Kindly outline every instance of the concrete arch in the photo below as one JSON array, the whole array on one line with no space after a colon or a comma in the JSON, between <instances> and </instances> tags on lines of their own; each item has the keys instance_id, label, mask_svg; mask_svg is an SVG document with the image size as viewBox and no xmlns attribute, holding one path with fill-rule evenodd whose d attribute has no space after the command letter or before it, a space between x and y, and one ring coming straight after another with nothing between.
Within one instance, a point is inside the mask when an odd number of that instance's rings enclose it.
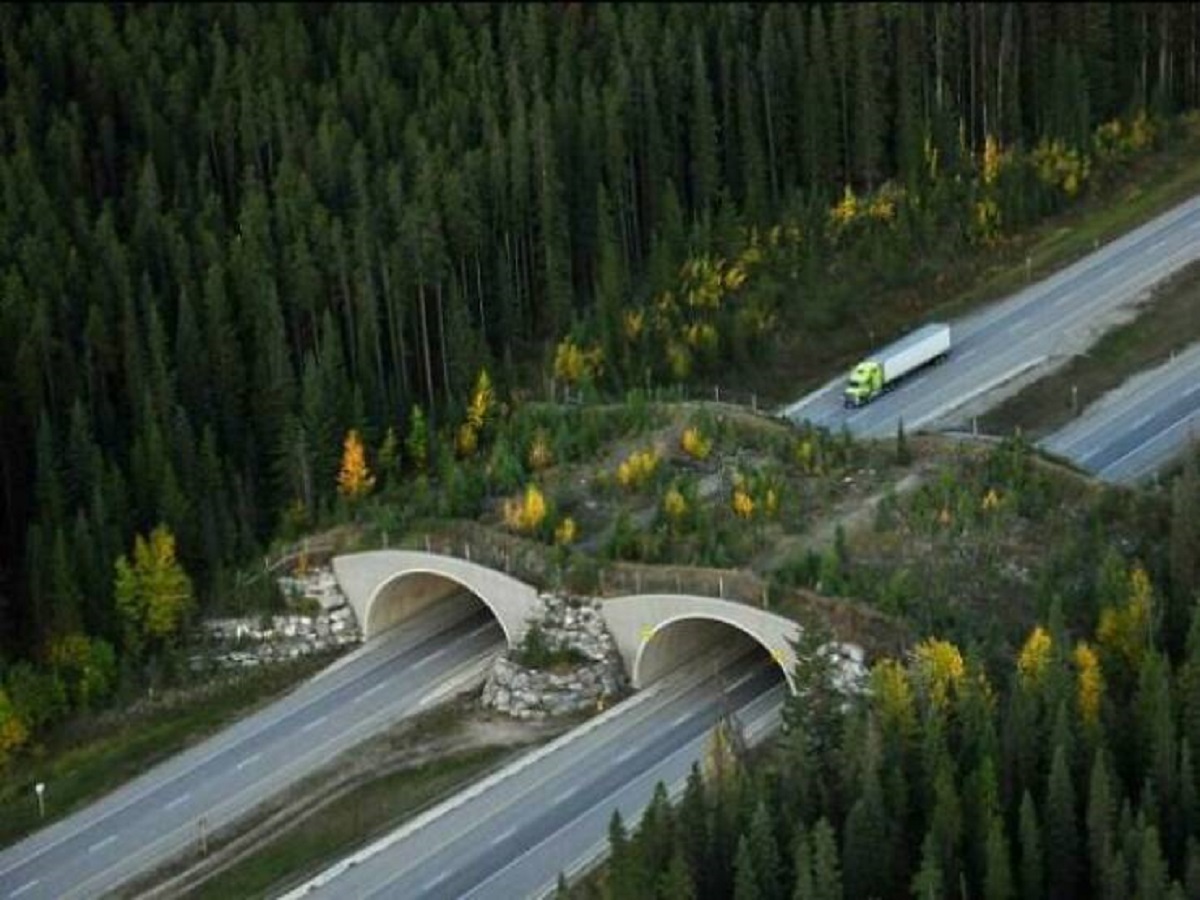
<instances>
[{"instance_id":1,"label":"concrete arch","mask_svg":"<svg viewBox=\"0 0 1200 900\"><path fill-rule=\"evenodd\" d=\"M790 690L794 691L792 666L785 664L782 653L771 647L756 633L741 623L725 617L706 615L683 614L659 623L648 636L639 643L632 667L631 684L639 689L659 679L685 657L690 657L716 649L725 643L724 628L712 628L713 623L733 629L766 651L777 665Z\"/></svg>"},{"instance_id":2,"label":"concrete arch","mask_svg":"<svg viewBox=\"0 0 1200 900\"><path fill-rule=\"evenodd\" d=\"M794 692L793 674L796 658L792 644L799 634L799 625L792 620L740 603L715 598L686 595L637 595L603 600L602 611L623 659L633 687L640 688L663 674L666 666L703 653L721 641L725 629L712 624L733 628L759 644L780 667L789 689ZM660 642L647 657L647 650L656 640Z\"/></svg>"},{"instance_id":3,"label":"concrete arch","mask_svg":"<svg viewBox=\"0 0 1200 900\"><path fill-rule=\"evenodd\" d=\"M537 615L540 605L537 592L534 588L510 576L472 562L438 554L400 550L381 550L338 556L333 559L334 573L357 617L365 639L371 638L430 606L466 590L490 609L500 623L510 646L516 647L523 639L530 620Z\"/></svg>"}]
</instances>

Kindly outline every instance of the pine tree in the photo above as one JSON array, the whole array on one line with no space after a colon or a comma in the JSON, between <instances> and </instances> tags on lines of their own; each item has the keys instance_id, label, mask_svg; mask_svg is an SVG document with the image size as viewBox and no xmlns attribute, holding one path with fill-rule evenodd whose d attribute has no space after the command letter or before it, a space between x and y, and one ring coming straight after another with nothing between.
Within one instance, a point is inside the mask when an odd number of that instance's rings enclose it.
<instances>
[{"instance_id":1,"label":"pine tree","mask_svg":"<svg viewBox=\"0 0 1200 900\"><path fill-rule=\"evenodd\" d=\"M1070 898L1076 896L1078 888L1078 872L1080 845L1075 808L1075 793L1068 764L1066 748L1060 743L1053 754L1046 796L1045 830L1046 864L1049 880L1049 892L1052 897Z\"/></svg>"},{"instance_id":2,"label":"pine tree","mask_svg":"<svg viewBox=\"0 0 1200 900\"><path fill-rule=\"evenodd\" d=\"M1038 900L1043 896L1045 873L1040 829L1033 800L1027 789L1022 796L1019 812L1020 878L1020 889L1019 896L1024 900Z\"/></svg>"},{"instance_id":3,"label":"pine tree","mask_svg":"<svg viewBox=\"0 0 1200 900\"><path fill-rule=\"evenodd\" d=\"M753 871L756 877L758 894L764 900L783 897L783 870L773 822L765 801L759 799L750 822L748 837L748 844Z\"/></svg>"},{"instance_id":4,"label":"pine tree","mask_svg":"<svg viewBox=\"0 0 1200 900\"><path fill-rule=\"evenodd\" d=\"M988 828L986 842L986 864L983 894L985 900L1013 900L1014 890L1008 841L1004 831L1003 821L999 815L993 815Z\"/></svg>"},{"instance_id":5,"label":"pine tree","mask_svg":"<svg viewBox=\"0 0 1200 900\"><path fill-rule=\"evenodd\" d=\"M694 215L703 217L713 209L717 193L719 175L717 149L717 125L712 103L711 86L706 64L702 40L698 32L693 34L693 47L689 141L691 205Z\"/></svg>"},{"instance_id":6,"label":"pine tree","mask_svg":"<svg viewBox=\"0 0 1200 900\"><path fill-rule=\"evenodd\" d=\"M890 870L887 828L887 816L878 775L873 764L868 763L868 769L863 775L861 794L852 807L846 821L843 856L845 867L845 889L850 896L861 897L888 896L890 892L887 880Z\"/></svg>"},{"instance_id":7,"label":"pine tree","mask_svg":"<svg viewBox=\"0 0 1200 900\"><path fill-rule=\"evenodd\" d=\"M662 900L694 900L698 897L693 877L683 855L677 848L671 857L670 863L663 872L658 884L657 896Z\"/></svg>"},{"instance_id":8,"label":"pine tree","mask_svg":"<svg viewBox=\"0 0 1200 900\"><path fill-rule=\"evenodd\" d=\"M888 80L883 68L885 57L883 53L877 4L868 2L854 5L854 58L853 97L854 175L872 189L878 184L883 174L884 136L887 131L880 88Z\"/></svg>"},{"instance_id":9,"label":"pine tree","mask_svg":"<svg viewBox=\"0 0 1200 900\"><path fill-rule=\"evenodd\" d=\"M946 881L939 862L941 854L938 847L938 838L931 828L927 833L922 846L920 866L911 884L911 894L914 900L937 900L944 895Z\"/></svg>"},{"instance_id":10,"label":"pine tree","mask_svg":"<svg viewBox=\"0 0 1200 900\"><path fill-rule=\"evenodd\" d=\"M1106 872L1115 843L1114 835L1116 806L1109 775L1105 752L1101 749L1096 753L1091 770L1087 810L1088 853L1091 867L1091 884L1094 893L1099 893L1105 882Z\"/></svg>"},{"instance_id":11,"label":"pine tree","mask_svg":"<svg viewBox=\"0 0 1200 900\"><path fill-rule=\"evenodd\" d=\"M753 857L747 837L743 835L739 840L735 857L734 870L734 887L733 896L734 900L762 900L763 896L760 890L758 875L755 869Z\"/></svg>"},{"instance_id":12,"label":"pine tree","mask_svg":"<svg viewBox=\"0 0 1200 900\"><path fill-rule=\"evenodd\" d=\"M1199 746L1200 736L1200 600L1192 605L1191 620L1186 643L1186 658L1181 667L1179 675L1179 693L1178 702L1181 709L1181 727L1191 746Z\"/></svg>"},{"instance_id":13,"label":"pine tree","mask_svg":"<svg viewBox=\"0 0 1200 900\"><path fill-rule=\"evenodd\" d=\"M1157 828L1152 824L1147 824L1142 830L1141 835L1142 839L1138 861L1135 896L1140 900L1167 900L1168 877L1167 864L1163 857Z\"/></svg>"},{"instance_id":14,"label":"pine tree","mask_svg":"<svg viewBox=\"0 0 1200 900\"><path fill-rule=\"evenodd\" d=\"M791 896L793 900L813 900L815 894L812 847L807 829L801 825L796 828L793 853L793 865L794 881Z\"/></svg>"},{"instance_id":15,"label":"pine tree","mask_svg":"<svg viewBox=\"0 0 1200 900\"><path fill-rule=\"evenodd\" d=\"M814 826L811 832L813 877L813 900L840 900L843 895L841 868L833 829L828 820L822 816Z\"/></svg>"}]
</instances>

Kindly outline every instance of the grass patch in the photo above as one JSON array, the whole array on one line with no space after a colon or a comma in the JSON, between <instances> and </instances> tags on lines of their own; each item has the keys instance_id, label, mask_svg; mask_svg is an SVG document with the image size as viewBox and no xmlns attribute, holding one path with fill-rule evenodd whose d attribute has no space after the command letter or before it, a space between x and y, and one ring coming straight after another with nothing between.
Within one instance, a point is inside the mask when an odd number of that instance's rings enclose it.
<instances>
[{"instance_id":1,"label":"grass patch","mask_svg":"<svg viewBox=\"0 0 1200 900\"><path fill-rule=\"evenodd\" d=\"M1200 337L1200 264L1193 264L1161 285L1139 316L1131 322L1107 332L1087 353L1074 357L1062 368L1026 388L978 419L981 429L992 434L1009 435L1018 427L1034 440L1056 431L1101 396L1119 386L1132 375L1166 361L1173 353L1184 349Z\"/></svg>"},{"instance_id":2,"label":"grass patch","mask_svg":"<svg viewBox=\"0 0 1200 900\"><path fill-rule=\"evenodd\" d=\"M274 699L329 662L329 657L315 657L262 669L201 692L193 693L136 714L109 713L96 718L111 722L101 735L82 740L52 737L39 758L30 759L15 767L0 789L0 847L8 845L94 801L161 762ZM46 818L40 821L33 786L38 781L46 783Z\"/></svg>"},{"instance_id":3,"label":"grass patch","mask_svg":"<svg viewBox=\"0 0 1200 900\"><path fill-rule=\"evenodd\" d=\"M229 897L265 897L280 881L297 882L306 873L317 871L334 858L340 857L375 834L394 826L454 793L515 754L512 747L490 746L437 758L425 764L398 771L360 785L283 832L252 855L208 880L186 895L197 900L224 900Z\"/></svg>"}]
</instances>

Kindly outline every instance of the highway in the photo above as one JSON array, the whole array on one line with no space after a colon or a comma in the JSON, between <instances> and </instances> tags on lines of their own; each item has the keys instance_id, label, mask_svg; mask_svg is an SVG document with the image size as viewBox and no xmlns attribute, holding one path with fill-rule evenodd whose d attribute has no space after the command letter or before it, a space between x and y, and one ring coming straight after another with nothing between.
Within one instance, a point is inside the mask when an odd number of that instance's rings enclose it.
<instances>
[{"instance_id":1,"label":"highway","mask_svg":"<svg viewBox=\"0 0 1200 900\"><path fill-rule=\"evenodd\" d=\"M696 663L679 670L584 725L452 799L286 895L289 900L304 898L537 898L553 891L560 870L573 874L607 853L607 829L614 809L620 809L627 824L637 822L661 779L677 796L722 710L732 710L753 741L775 729L786 690L781 670L758 650L734 658Z\"/></svg>"},{"instance_id":2,"label":"highway","mask_svg":"<svg viewBox=\"0 0 1200 900\"><path fill-rule=\"evenodd\" d=\"M1098 477L1112 482L1132 484L1144 479L1175 457L1192 441L1200 439L1200 344L1195 344L1166 363L1135 377L1084 410L1080 417L1040 443L1046 450L1070 459Z\"/></svg>"},{"instance_id":3,"label":"highway","mask_svg":"<svg viewBox=\"0 0 1200 900\"><path fill-rule=\"evenodd\" d=\"M841 398L846 372L778 413L799 423L806 419L837 431L844 425L854 434L868 438L894 435L901 417L908 431L948 424L949 418L979 412L995 397L994 389L1046 371L1088 348L1119 315L1151 286L1200 257L1200 197L1194 198L1009 298L951 324L953 348L948 361L920 374L859 410L844 410Z\"/></svg>"},{"instance_id":4,"label":"highway","mask_svg":"<svg viewBox=\"0 0 1200 900\"><path fill-rule=\"evenodd\" d=\"M71 816L0 852L0 898L91 898L106 893L184 850L198 850L202 827L210 834L375 732L433 704L456 685L478 678L504 646L502 629L489 612L470 596L458 596L407 622L404 630L382 636L332 665L282 699L155 768ZM54 784L47 785L47 801L53 804Z\"/></svg>"}]
</instances>

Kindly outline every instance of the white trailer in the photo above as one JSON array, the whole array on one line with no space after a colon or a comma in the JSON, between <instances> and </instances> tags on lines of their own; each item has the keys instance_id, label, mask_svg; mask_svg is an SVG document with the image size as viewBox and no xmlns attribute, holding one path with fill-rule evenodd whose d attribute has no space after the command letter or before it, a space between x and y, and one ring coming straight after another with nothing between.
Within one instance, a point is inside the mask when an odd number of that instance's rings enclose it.
<instances>
[{"instance_id":1,"label":"white trailer","mask_svg":"<svg viewBox=\"0 0 1200 900\"><path fill-rule=\"evenodd\" d=\"M941 322L922 327L870 356L852 369L845 395L845 406L859 406L871 400L898 380L922 367L947 356L951 347L950 326Z\"/></svg>"}]
</instances>

